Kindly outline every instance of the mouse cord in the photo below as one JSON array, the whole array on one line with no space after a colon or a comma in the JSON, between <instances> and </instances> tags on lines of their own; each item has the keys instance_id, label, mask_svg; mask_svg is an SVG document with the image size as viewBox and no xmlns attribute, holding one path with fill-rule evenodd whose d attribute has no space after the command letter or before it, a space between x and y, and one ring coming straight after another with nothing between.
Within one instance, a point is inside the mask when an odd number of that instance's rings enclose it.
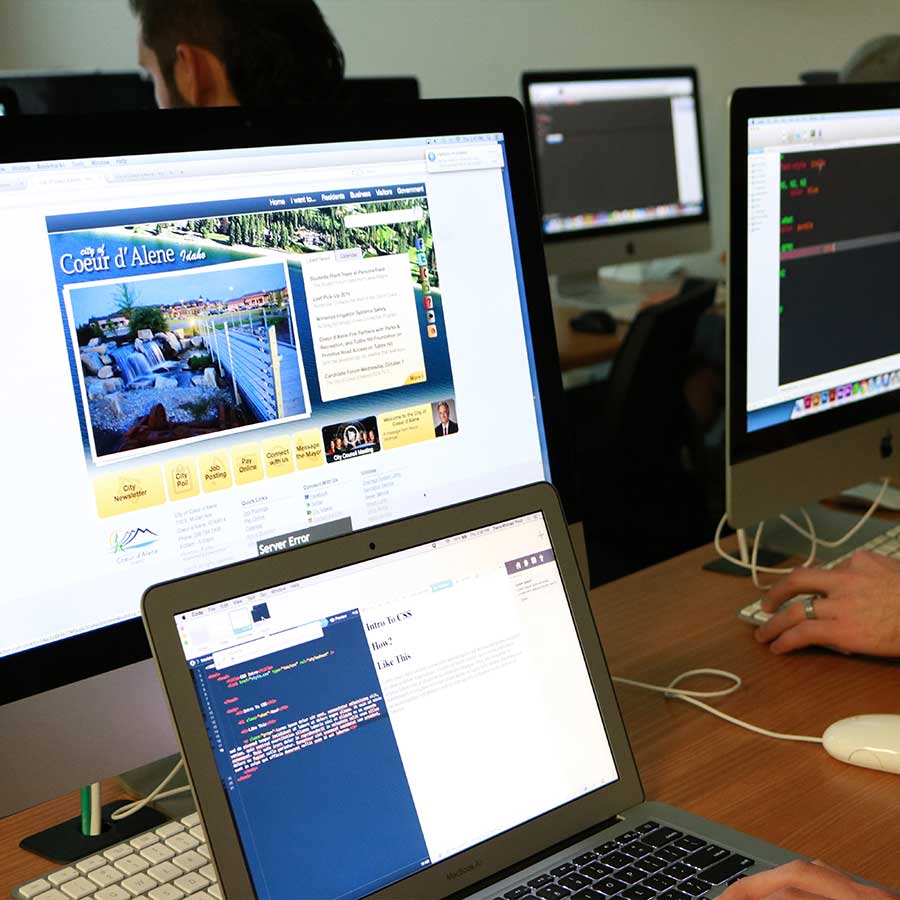
<instances>
[{"instance_id":1,"label":"mouse cord","mask_svg":"<svg viewBox=\"0 0 900 900\"><path fill-rule=\"evenodd\" d=\"M180 758L176 765L157 787L152 790L146 797L118 809L109 817L115 822L126 818L136 813L155 800L160 800L189 791L191 787L187 785L167 791L163 790L181 769L184 765L183 758Z\"/></svg>"},{"instance_id":2,"label":"mouse cord","mask_svg":"<svg viewBox=\"0 0 900 900\"><path fill-rule=\"evenodd\" d=\"M779 733L767 730L728 715L698 699L700 697L711 698L728 696L738 690L743 684L739 676L723 670L702 668L685 672L679 675L665 687L614 676L612 680L618 683L632 686L663 694L668 699L678 699L697 707L730 723L761 735L775 739L822 744L822 737L807 736ZM704 691L676 689L677 685L688 678L702 675L720 677L732 682L731 686L720 690Z\"/></svg>"}]
</instances>

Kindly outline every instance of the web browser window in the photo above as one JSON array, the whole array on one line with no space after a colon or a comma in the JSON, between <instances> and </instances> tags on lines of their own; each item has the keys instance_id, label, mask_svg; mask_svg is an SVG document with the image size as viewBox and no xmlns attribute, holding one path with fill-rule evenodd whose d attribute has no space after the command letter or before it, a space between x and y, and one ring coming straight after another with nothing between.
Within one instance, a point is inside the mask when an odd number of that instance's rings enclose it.
<instances>
[{"instance_id":1,"label":"web browser window","mask_svg":"<svg viewBox=\"0 0 900 900\"><path fill-rule=\"evenodd\" d=\"M754 431L842 406L900 388L900 310L892 298L900 275L900 192L895 175L900 161L900 109L757 118L748 122L747 325L747 431Z\"/></svg>"},{"instance_id":2,"label":"web browser window","mask_svg":"<svg viewBox=\"0 0 900 900\"><path fill-rule=\"evenodd\" d=\"M6 421L13 424L0 452L6 477L4 502L17 513L4 522L3 544L11 560L0 605L16 607L0 640L2 655L135 617L142 591L153 582L264 554L550 477L510 198L503 134L472 134L324 145L49 161L0 166L0 241L5 248L0 287L13 311L0 364Z\"/></svg>"},{"instance_id":3,"label":"web browser window","mask_svg":"<svg viewBox=\"0 0 900 900\"><path fill-rule=\"evenodd\" d=\"M617 773L543 517L536 513L367 562L184 613L175 620L257 895L262 898L305 896L359 898L616 780Z\"/></svg>"},{"instance_id":4,"label":"web browser window","mask_svg":"<svg viewBox=\"0 0 900 900\"><path fill-rule=\"evenodd\" d=\"M704 210L704 200L698 116L693 80L688 77L649 77L537 82L529 85L545 234L556 234L701 215Z\"/></svg>"}]
</instances>

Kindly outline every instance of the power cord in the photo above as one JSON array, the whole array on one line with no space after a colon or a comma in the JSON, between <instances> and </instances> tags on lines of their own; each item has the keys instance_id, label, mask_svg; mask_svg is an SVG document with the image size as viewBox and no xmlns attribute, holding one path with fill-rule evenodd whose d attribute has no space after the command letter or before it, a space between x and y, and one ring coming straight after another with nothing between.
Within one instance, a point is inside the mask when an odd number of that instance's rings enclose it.
<instances>
[{"instance_id":1,"label":"power cord","mask_svg":"<svg viewBox=\"0 0 900 900\"><path fill-rule=\"evenodd\" d=\"M664 687L615 676L611 676L614 682L632 686L663 694L668 699L678 699L697 707L734 725L764 736L781 740L822 744L824 740L820 737L796 735L774 732L748 723L728 715L696 698L711 698L728 696L738 690L743 684L739 676L723 670L702 668L688 671L679 675ZM703 691L676 689L677 685L688 678L702 675L720 677L734 683L730 687L712 691Z\"/></svg>"},{"instance_id":2,"label":"power cord","mask_svg":"<svg viewBox=\"0 0 900 900\"><path fill-rule=\"evenodd\" d=\"M806 522L808 531L784 514L780 515L779 519L811 542L809 555L801 566L807 568L814 564L818 547L834 549L842 546L859 532L877 510L891 481L887 477L883 479L881 489L864 515L840 538L833 541L825 540L817 535L811 519L806 510L802 508L801 512ZM761 584L758 577L759 573L781 575L790 574L794 569L758 566L758 553L764 526L763 522L758 524L754 538L750 562L728 553L721 545L722 532L727 521L727 514L722 517L717 527L714 538L715 548L720 557L737 566L750 571L754 585L761 590L767 590L772 586Z\"/></svg>"},{"instance_id":3,"label":"power cord","mask_svg":"<svg viewBox=\"0 0 900 900\"><path fill-rule=\"evenodd\" d=\"M179 758L178 762L175 766L159 785L150 792L146 797L120 808L111 814L111 820L116 821L124 819L136 813L155 800L163 799L189 791L191 787L187 785L167 791L163 790L183 767L184 763L183 758Z\"/></svg>"}]
</instances>

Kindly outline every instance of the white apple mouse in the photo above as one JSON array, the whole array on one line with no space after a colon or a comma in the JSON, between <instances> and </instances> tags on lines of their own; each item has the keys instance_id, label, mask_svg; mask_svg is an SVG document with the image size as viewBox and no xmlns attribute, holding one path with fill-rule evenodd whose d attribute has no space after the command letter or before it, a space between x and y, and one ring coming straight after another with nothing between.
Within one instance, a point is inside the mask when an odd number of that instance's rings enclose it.
<instances>
[{"instance_id":1,"label":"white apple mouse","mask_svg":"<svg viewBox=\"0 0 900 900\"><path fill-rule=\"evenodd\" d=\"M823 734L823 748L833 757L849 764L900 774L900 715L880 714L872 714L851 717L837 721L828 727Z\"/></svg>"}]
</instances>

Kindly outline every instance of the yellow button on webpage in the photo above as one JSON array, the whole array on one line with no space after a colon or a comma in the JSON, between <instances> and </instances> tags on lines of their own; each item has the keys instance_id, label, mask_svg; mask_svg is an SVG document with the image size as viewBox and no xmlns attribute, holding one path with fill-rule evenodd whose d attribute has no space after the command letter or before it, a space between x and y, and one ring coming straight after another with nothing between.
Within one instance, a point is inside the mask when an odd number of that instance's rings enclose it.
<instances>
[{"instance_id":1,"label":"yellow button on webpage","mask_svg":"<svg viewBox=\"0 0 900 900\"><path fill-rule=\"evenodd\" d=\"M222 450L201 455L199 458L200 478L205 492L212 492L232 487L232 478L227 451Z\"/></svg>"},{"instance_id":2,"label":"yellow button on webpage","mask_svg":"<svg viewBox=\"0 0 900 900\"><path fill-rule=\"evenodd\" d=\"M232 460L236 484L246 484L261 480L264 476L259 446L255 443L232 447Z\"/></svg>"},{"instance_id":3,"label":"yellow button on webpage","mask_svg":"<svg viewBox=\"0 0 900 900\"><path fill-rule=\"evenodd\" d=\"M199 492L199 483L197 475L196 463L193 458L185 458L165 464L166 480L168 489L169 499L173 501L181 500L196 496Z\"/></svg>"},{"instance_id":4,"label":"yellow button on webpage","mask_svg":"<svg viewBox=\"0 0 900 900\"><path fill-rule=\"evenodd\" d=\"M158 464L138 469L101 476L93 480L98 513L103 518L144 509L165 503L166 499L162 471Z\"/></svg>"},{"instance_id":5,"label":"yellow button on webpage","mask_svg":"<svg viewBox=\"0 0 900 900\"><path fill-rule=\"evenodd\" d=\"M430 403L385 414L378 416L382 448L388 450L434 439L435 434Z\"/></svg>"},{"instance_id":6,"label":"yellow button on webpage","mask_svg":"<svg viewBox=\"0 0 900 900\"><path fill-rule=\"evenodd\" d=\"M287 474L294 471L294 467L290 437L285 435L273 438L263 443L263 454L266 470L266 474L270 477L275 477Z\"/></svg>"},{"instance_id":7,"label":"yellow button on webpage","mask_svg":"<svg viewBox=\"0 0 900 900\"><path fill-rule=\"evenodd\" d=\"M314 429L292 435L296 467L301 470L324 465L325 461L320 431Z\"/></svg>"}]
</instances>

